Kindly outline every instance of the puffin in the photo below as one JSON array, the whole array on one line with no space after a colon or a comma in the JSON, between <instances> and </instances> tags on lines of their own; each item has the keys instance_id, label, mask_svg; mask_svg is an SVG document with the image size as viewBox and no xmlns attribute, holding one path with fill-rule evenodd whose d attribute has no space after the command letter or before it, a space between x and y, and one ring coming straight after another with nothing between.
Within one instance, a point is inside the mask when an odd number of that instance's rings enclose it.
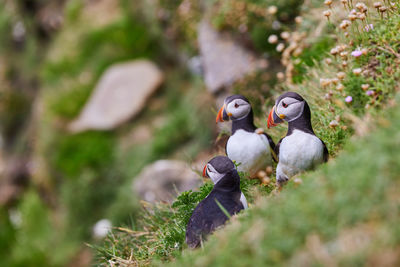
<instances>
[{"instance_id":1,"label":"puffin","mask_svg":"<svg viewBox=\"0 0 400 267\"><path fill-rule=\"evenodd\" d=\"M231 95L224 100L224 104L219 111L216 119L216 123L231 120L232 122L232 126L231 135L228 140L225 147L226 155L233 161L239 164L237 168L239 171L248 173L250 177L254 177L258 171L266 168L267 166L272 164L272 159L278 161L274 151L275 145L271 137L255 126L253 120L253 113L251 105L248 99L241 95Z\"/></svg>"},{"instance_id":2,"label":"puffin","mask_svg":"<svg viewBox=\"0 0 400 267\"><path fill-rule=\"evenodd\" d=\"M285 121L288 122L288 130L286 136L279 140L275 148L275 152L278 158L278 164L276 170L277 185L281 185L287 182L293 176L303 171L312 169L322 163L328 161L329 154L325 143L315 135L311 122L311 112L308 103L304 100L302 96L294 92L286 92L278 97L273 108L270 111L267 122L267 127L271 128Z\"/></svg>"},{"instance_id":3,"label":"puffin","mask_svg":"<svg viewBox=\"0 0 400 267\"><path fill-rule=\"evenodd\" d=\"M211 179L214 185L217 184L224 175L223 173L220 173L216 171L207 172L207 168L208 166L206 165L203 170L203 177ZM243 205L244 209L248 209L247 199L246 198L242 191L241 193L240 200L240 201ZM211 169L213 169L212 165L208 167ZM229 161L229 158L228 159Z\"/></svg>"},{"instance_id":4,"label":"puffin","mask_svg":"<svg viewBox=\"0 0 400 267\"><path fill-rule=\"evenodd\" d=\"M214 187L207 197L199 203L192 213L186 228L186 242L189 248L194 248L199 247L206 237L216 229L224 224L229 219L225 212L227 212L232 216L245 208L241 200L240 177L233 162L228 157L222 156L217 156L210 160L205 166L203 170L203 176L211 178L215 183ZM221 209L220 204L225 210Z\"/></svg>"}]
</instances>

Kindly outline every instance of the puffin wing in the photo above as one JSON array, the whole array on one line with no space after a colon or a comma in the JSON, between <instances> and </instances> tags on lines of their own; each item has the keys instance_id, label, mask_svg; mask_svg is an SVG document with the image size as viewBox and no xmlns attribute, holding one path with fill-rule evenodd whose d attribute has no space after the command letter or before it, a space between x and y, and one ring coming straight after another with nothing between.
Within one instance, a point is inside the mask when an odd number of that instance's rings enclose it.
<instances>
[{"instance_id":1,"label":"puffin wing","mask_svg":"<svg viewBox=\"0 0 400 267\"><path fill-rule=\"evenodd\" d=\"M279 153L280 145L282 141L284 138L281 138L277 144L276 144L274 152L275 152L277 158L279 159Z\"/></svg>"},{"instance_id":2,"label":"puffin wing","mask_svg":"<svg viewBox=\"0 0 400 267\"><path fill-rule=\"evenodd\" d=\"M192 215L189 220L186 230L186 242L190 248L195 248L200 246L202 238L202 236L205 231L207 227L205 224L205 218L206 214L205 214L203 202L200 202L193 212Z\"/></svg>"},{"instance_id":3,"label":"puffin wing","mask_svg":"<svg viewBox=\"0 0 400 267\"><path fill-rule=\"evenodd\" d=\"M320 139L323 145L323 151L324 149L323 154L323 158L324 162L327 162L329 158L329 154L326 144Z\"/></svg>"},{"instance_id":4,"label":"puffin wing","mask_svg":"<svg viewBox=\"0 0 400 267\"><path fill-rule=\"evenodd\" d=\"M278 163L278 158L276 153L275 150L276 147L274 142L270 135L266 134L268 133L262 133L267 137L270 147L270 149L272 157L276 163L277 161Z\"/></svg>"},{"instance_id":5,"label":"puffin wing","mask_svg":"<svg viewBox=\"0 0 400 267\"><path fill-rule=\"evenodd\" d=\"M200 202L193 212L186 229L186 242L190 248L195 248L200 246L202 240L205 240L206 236L212 232L218 227L225 223L228 218L225 216L218 206L215 201L214 192L212 191L204 200Z\"/></svg>"}]
</instances>

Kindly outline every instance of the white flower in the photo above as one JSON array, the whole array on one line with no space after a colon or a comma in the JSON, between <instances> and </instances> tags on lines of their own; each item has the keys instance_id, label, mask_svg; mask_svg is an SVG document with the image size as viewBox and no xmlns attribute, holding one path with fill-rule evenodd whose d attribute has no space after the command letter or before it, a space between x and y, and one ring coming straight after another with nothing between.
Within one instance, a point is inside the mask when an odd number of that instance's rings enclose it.
<instances>
[{"instance_id":1,"label":"white flower","mask_svg":"<svg viewBox=\"0 0 400 267\"><path fill-rule=\"evenodd\" d=\"M273 15L277 13L278 9L276 6L270 6L267 10L270 15Z\"/></svg>"},{"instance_id":2,"label":"white flower","mask_svg":"<svg viewBox=\"0 0 400 267\"><path fill-rule=\"evenodd\" d=\"M268 42L271 44L276 44L278 41L278 36L274 34L272 35L270 35L268 39Z\"/></svg>"},{"instance_id":3,"label":"white flower","mask_svg":"<svg viewBox=\"0 0 400 267\"><path fill-rule=\"evenodd\" d=\"M323 11L323 15L328 18L331 16L332 12L329 10L325 10L327 11Z\"/></svg>"},{"instance_id":4,"label":"white flower","mask_svg":"<svg viewBox=\"0 0 400 267\"><path fill-rule=\"evenodd\" d=\"M282 52L284 50L285 46L283 43L279 43L276 48L277 53L278 52Z\"/></svg>"},{"instance_id":5,"label":"white flower","mask_svg":"<svg viewBox=\"0 0 400 267\"><path fill-rule=\"evenodd\" d=\"M357 69L353 69L353 74L357 75L357 76L361 74L362 70L361 68L355 68Z\"/></svg>"},{"instance_id":6,"label":"white flower","mask_svg":"<svg viewBox=\"0 0 400 267\"><path fill-rule=\"evenodd\" d=\"M93 227L93 233L94 237L99 238L104 238L108 233L111 229L112 225L109 219L100 219Z\"/></svg>"}]
</instances>

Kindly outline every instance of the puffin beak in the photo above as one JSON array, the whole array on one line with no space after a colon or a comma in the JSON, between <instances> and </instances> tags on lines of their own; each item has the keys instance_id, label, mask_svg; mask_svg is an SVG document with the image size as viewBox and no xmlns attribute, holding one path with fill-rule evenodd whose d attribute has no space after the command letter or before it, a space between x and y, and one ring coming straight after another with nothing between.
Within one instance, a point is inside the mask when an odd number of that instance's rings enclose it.
<instances>
[{"instance_id":1,"label":"puffin beak","mask_svg":"<svg viewBox=\"0 0 400 267\"><path fill-rule=\"evenodd\" d=\"M207 172L207 165L205 165L203 171L203 176L204 178L208 177Z\"/></svg>"},{"instance_id":2,"label":"puffin beak","mask_svg":"<svg viewBox=\"0 0 400 267\"><path fill-rule=\"evenodd\" d=\"M268 117L267 123L267 127L270 128L278 125L278 124L283 122L283 120L282 119L286 117L283 114L280 116L277 115L275 111L276 106L274 106L271 110Z\"/></svg>"},{"instance_id":3,"label":"puffin beak","mask_svg":"<svg viewBox=\"0 0 400 267\"><path fill-rule=\"evenodd\" d=\"M229 120L229 117L233 114L227 114L225 110L225 104L224 104L219 111L216 118L216 123L225 121Z\"/></svg>"}]
</instances>

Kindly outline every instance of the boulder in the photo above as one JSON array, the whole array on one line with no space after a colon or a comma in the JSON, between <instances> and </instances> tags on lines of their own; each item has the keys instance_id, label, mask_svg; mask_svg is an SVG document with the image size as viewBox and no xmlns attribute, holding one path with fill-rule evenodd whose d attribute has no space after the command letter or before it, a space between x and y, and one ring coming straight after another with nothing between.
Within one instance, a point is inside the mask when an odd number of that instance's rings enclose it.
<instances>
[{"instance_id":1,"label":"boulder","mask_svg":"<svg viewBox=\"0 0 400 267\"><path fill-rule=\"evenodd\" d=\"M170 202L174 200L178 193L198 187L202 182L198 175L190 169L190 167L184 162L173 160L159 160L145 167L142 171L135 179L133 183L133 191L142 199L148 202L155 202L159 201Z\"/></svg>"},{"instance_id":2,"label":"boulder","mask_svg":"<svg viewBox=\"0 0 400 267\"><path fill-rule=\"evenodd\" d=\"M217 32L208 22L203 20L200 24L198 30L198 41L203 67L205 83L210 92L215 93L221 89L230 85L247 74L254 72L258 69L267 67L267 61L264 59L258 60L254 54L240 46L228 35Z\"/></svg>"},{"instance_id":3,"label":"boulder","mask_svg":"<svg viewBox=\"0 0 400 267\"><path fill-rule=\"evenodd\" d=\"M129 62L116 64L107 69L101 78L89 99L77 119L70 123L69 130L75 133L91 129L96 130L108 130L113 129L124 123L139 113L144 107L148 99L156 90L163 81L163 75L155 64L146 60L138 60Z\"/></svg>"}]
</instances>

